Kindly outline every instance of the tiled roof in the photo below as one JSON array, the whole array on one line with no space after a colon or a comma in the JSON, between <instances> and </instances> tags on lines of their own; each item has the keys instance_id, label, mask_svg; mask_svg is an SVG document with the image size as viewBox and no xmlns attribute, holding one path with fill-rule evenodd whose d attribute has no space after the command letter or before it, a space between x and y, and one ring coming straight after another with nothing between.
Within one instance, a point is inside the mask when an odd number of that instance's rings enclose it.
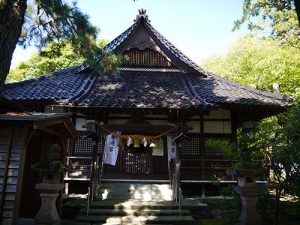
<instances>
[{"instance_id":1,"label":"tiled roof","mask_svg":"<svg viewBox=\"0 0 300 225\"><path fill-rule=\"evenodd\" d=\"M218 104L225 104L257 106L278 106L282 107L288 104L288 103L282 95L267 92L250 88L225 79L211 73L207 73L208 77L200 81L200 85L197 85L197 81L194 83L196 92L201 96L205 98L207 102ZM193 82L196 80L192 80Z\"/></svg>"},{"instance_id":2,"label":"tiled roof","mask_svg":"<svg viewBox=\"0 0 300 225\"><path fill-rule=\"evenodd\" d=\"M108 76L100 75L95 72L84 71L77 73L73 72L76 68L67 70L63 73L57 72L54 74L13 84L7 84L4 89L2 96L7 100L12 101L19 100L30 101L51 100L58 104L73 104L79 107L131 108L171 108L175 109L194 108L205 108L222 104L256 106L264 106L281 107L285 105L283 96L252 89L229 81L212 74L208 74L207 79L194 74L181 73L161 72L123 71L119 76L109 75Z\"/></svg>"},{"instance_id":3,"label":"tiled roof","mask_svg":"<svg viewBox=\"0 0 300 225\"><path fill-rule=\"evenodd\" d=\"M183 68L120 68L121 74L118 76L111 75L105 76L92 71L85 62L81 65L52 73L44 76L13 84L6 84L2 93L2 98L6 101L20 101L24 103L28 102L44 104L55 103L53 104L72 105L78 107L128 108L164 108L177 109L202 108L215 107L219 105L252 106L269 106L277 109L286 105L284 98L280 95L268 93L246 87L224 79L220 77L202 70L193 62L173 45L157 31L152 27L144 11L141 11L133 25L111 42L103 49L106 51L113 51L117 48L141 25L145 27L161 46L166 51L179 61Z\"/></svg>"},{"instance_id":4,"label":"tiled roof","mask_svg":"<svg viewBox=\"0 0 300 225\"><path fill-rule=\"evenodd\" d=\"M10 84L6 84L4 89L2 95L6 100L24 100L28 101L33 100L48 100L57 101L63 99L69 99L81 92L86 86L86 81L90 79L89 76L77 76L76 73L79 67L73 67L63 70L62 70L39 77L34 78L24 81Z\"/></svg>"}]
</instances>

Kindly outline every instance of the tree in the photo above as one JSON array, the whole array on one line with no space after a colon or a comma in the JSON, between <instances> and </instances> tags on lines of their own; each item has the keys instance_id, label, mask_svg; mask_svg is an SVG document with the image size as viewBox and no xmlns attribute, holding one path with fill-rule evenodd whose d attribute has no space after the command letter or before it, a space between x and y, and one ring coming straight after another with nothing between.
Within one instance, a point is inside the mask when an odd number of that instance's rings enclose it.
<instances>
[{"instance_id":1,"label":"tree","mask_svg":"<svg viewBox=\"0 0 300 225\"><path fill-rule=\"evenodd\" d=\"M250 148L260 150L263 154L265 165L269 172L269 182L272 183L275 188L276 210L275 221L277 225L280 209L280 199L283 193L294 195L300 197L300 122L300 100L297 96L294 106L287 112L276 117L265 119L259 123L257 129L253 134L254 139L249 145Z\"/></svg>"},{"instance_id":2,"label":"tree","mask_svg":"<svg viewBox=\"0 0 300 225\"><path fill-rule=\"evenodd\" d=\"M31 56L29 60L20 63L15 69L11 70L7 77L6 82L15 82L24 80L29 78L43 75L47 73L62 69L69 67L78 65L86 60L82 56L75 51L70 41L66 40L63 40L59 42L52 42L47 45L42 51L35 53ZM97 42L97 48L103 48L107 44L107 40L101 40Z\"/></svg>"},{"instance_id":3,"label":"tree","mask_svg":"<svg viewBox=\"0 0 300 225\"><path fill-rule=\"evenodd\" d=\"M292 46L299 48L300 46L299 36L300 34L300 28L296 10L295 9L295 3L298 7L297 9L299 13L299 4L298 0L295 1L291 0L243 0L243 13L242 18L234 22L234 30L239 28L241 24L248 23L249 30L253 33L259 34L263 36L268 36L274 39L279 43L283 45L287 45Z\"/></svg>"},{"instance_id":4,"label":"tree","mask_svg":"<svg viewBox=\"0 0 300 225\"><path fill-rule=\"evenodd\" d=\"M272 92L272 84L276 83L280 84L280 92L287 94L294 94L299 86L300 88L300 54L299 49L288 46L280 46L276 44L271 40L258 40L252 37L247 37L240 40L233 45L225 56L215 56L205 61L201 66L205 69L225 77L226 78L251 87Z\"/></svg>"},{"instance_id":5,"label":"tree","mask_svg":"<svg viewBox=\"0 0 300 225\"><path fill-rule=\"evenodd\" d=\"M97 32L96 27L92 26L88 20L88 17L80 11L76 4L70 5L60 0L37 0L33 1L21 0L4 0L0 2L0 94L9 70L13 52L18 42L25 46L31 43L34 43L40 47L42 47L52 41L59 41L61 38L70 40L75 49L85 58L93 62L96 60L95 56L99 55L100 52L95 43Z\"/></svg>"}]
</instances>

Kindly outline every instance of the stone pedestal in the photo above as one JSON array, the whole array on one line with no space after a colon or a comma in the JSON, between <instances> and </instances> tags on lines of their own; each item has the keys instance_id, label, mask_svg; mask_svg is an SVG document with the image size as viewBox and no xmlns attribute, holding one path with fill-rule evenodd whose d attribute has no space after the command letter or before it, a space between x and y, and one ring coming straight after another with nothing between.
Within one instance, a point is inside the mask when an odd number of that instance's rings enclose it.
<instances>
[{"instance_id":1,"label":"stone pedestal","mask_svg":"<svg viewBox=\"0 0 300 225\"><path fill-rule=\"evenodd\" d=\"M36 215L34 220L36 225L55 225L59 224L60 220L57 210L56 205L56 201L58 194L59 191L63 189L63 184L57 183L38 183L35 188L40 192L40 196L42 201L41 207Z\"/></svg>"},{"instance_id":2,"label":"stone pedestal","mask_svg":"<svg viewBox=\"0 0 300 225\"><path fill-rule=\"evenodd\" d=\"M241 213L239 217L239 225L262 225L262 221L260 215L258 214L256 205L258 200L259 195L261 192L261 188L257 186L251 187L247 187L235 186L234 189L240 196L241 197L242 205Z\"/></svg>"},{"instance_id":3,"label":"stone pedestal","mask_svg":"<svg viewBox=\"0 0 300 225\"><path fill-rule=\"evenodd\" d=\"M239 219L239 225L262 225L262 221L260 215L258 214L256 205L260 194L262 192L262 188L256 185L256 178L254 174L245 173L247 174L245 174L239 174L238 179L238 186L235 186L234 189L236 193L240 195L242 203L242 207L241 212Z\"/></svg>"}]
</instances>

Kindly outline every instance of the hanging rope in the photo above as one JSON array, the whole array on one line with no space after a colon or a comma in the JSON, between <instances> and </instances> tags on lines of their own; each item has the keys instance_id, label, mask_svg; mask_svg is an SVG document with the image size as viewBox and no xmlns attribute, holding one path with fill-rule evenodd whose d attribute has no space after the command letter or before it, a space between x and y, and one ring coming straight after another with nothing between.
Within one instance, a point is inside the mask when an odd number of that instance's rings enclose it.
<instances>
[{"instance_id":1,"label":"hanging rope","mask_svg":"<svg viewBox=\"0 0 300 225\"><path fill-rule=\"evenodd\" d=\"M177 126L174 127L158 135L154 136L140 135L136 134L130 135L120 135L116 134L116 132L115 131L111 131L108 129L100 125L99 125L101 129L102 129L109 133L114 134L119 136L119 138L126 139L130 138L129 137L133 139L142 139L146 138L148 140L155 140L160 138L166 135L171 132L177 128Z\"/></svg>"}]
</instances>

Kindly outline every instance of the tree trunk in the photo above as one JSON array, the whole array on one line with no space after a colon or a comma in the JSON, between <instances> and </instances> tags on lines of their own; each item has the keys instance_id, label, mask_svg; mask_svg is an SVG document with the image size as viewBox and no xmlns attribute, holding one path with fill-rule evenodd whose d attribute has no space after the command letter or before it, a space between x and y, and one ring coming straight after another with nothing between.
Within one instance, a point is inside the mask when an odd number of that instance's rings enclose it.
<instances>
[{"instance_id":1,"label":"tree trunk","mask_svg":"<svg viewBox=\"0 0 300 225\"><path fill-rule=\"evenodd\" d=\"M300 24L300 0L294 0L296 10L298 18L299 26Z\"/></svg>"},{"instance_id":2,"label":"tree trunk","mask_svg":"<svg viewBox=\"0 0 300 225\"><path fill-rule=\"evenodd\" d=\"M17 44L19 38L21 34L22 26L24 22L24 17L27 6L27 0L2 0L0 3L0 97L1 95L4 83L9 72L10 67L13 53Z\"/></svg>"}]
</instances>

